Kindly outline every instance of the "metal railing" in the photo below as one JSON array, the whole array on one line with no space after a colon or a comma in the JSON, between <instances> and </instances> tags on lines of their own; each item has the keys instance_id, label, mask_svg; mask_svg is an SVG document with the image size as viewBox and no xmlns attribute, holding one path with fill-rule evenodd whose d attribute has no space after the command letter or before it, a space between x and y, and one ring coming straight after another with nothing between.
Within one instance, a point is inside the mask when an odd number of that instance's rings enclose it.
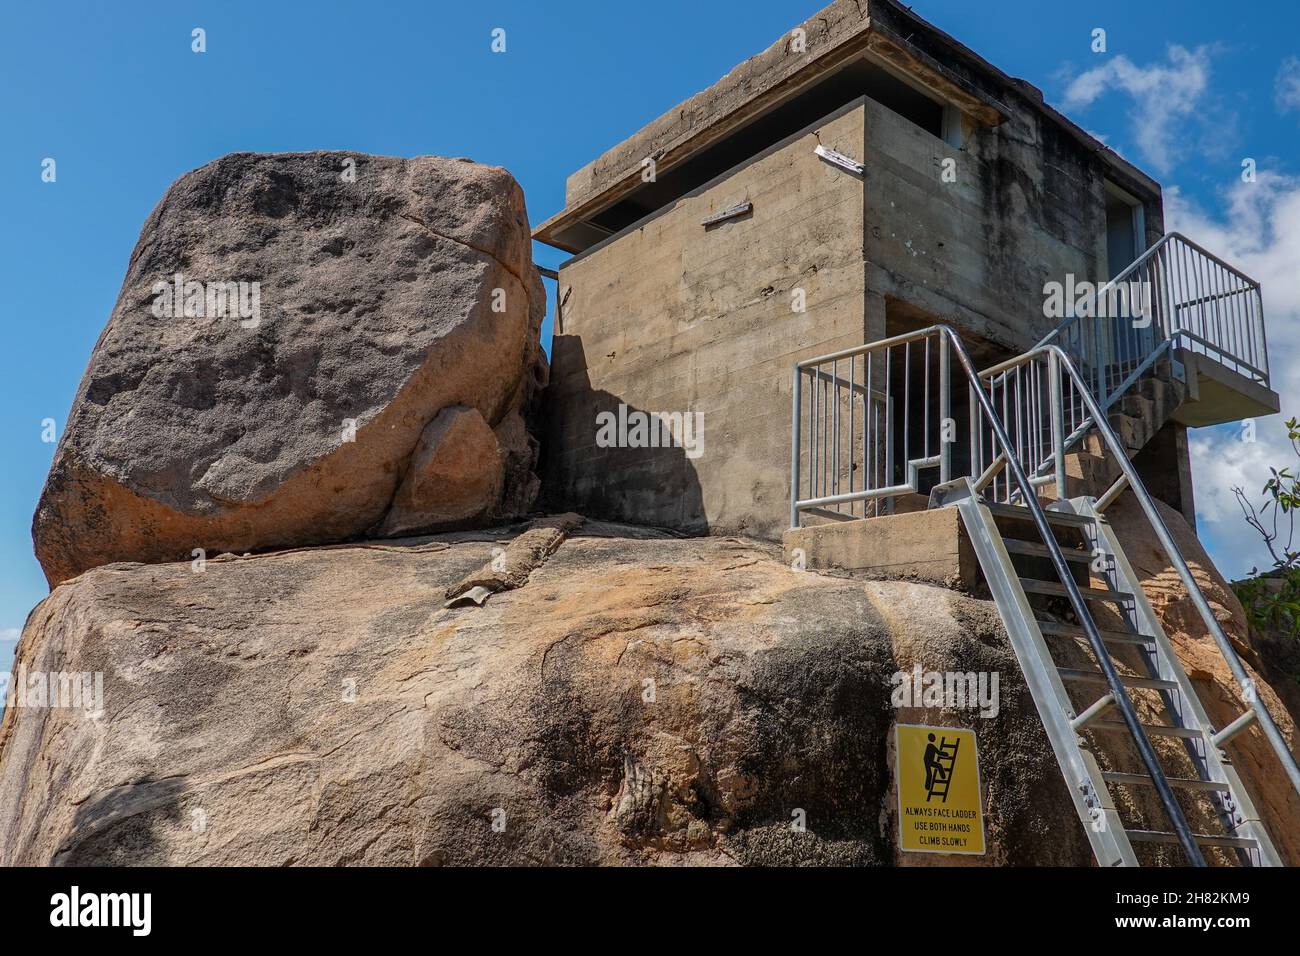
<instances>
[{"instance_id":1,"label":"metal railing","mask_svg":"<svg viewBox=\"0 0 1300 956\"><path fill-rule=\"evenodd\" d=\"M825 398L838 404L840 392L852 399L859 394L856 379L850 375L846 385L839 384L839 362L862 356L866 376L871 376L879 361L893 386L892 367L902 348L903 369L911 368L911 348L924 343L927 371L930 342L942 357L936 383L938 399L937 455L929 455L929 443L921 445L926 454L912 460L905 449L903 459L910 479L916 478L921 462L933 459L946 471L950 466L950 448L957 436L943 433L952 421L948 413L951 396L950 359L955 357L968 385L972 404L978 406L990 430L992 440L1029 513L1121 714L1187 858L1194 864L1205 865L1195 838L1166 778L1092 616L1017 452L1015 442L1004 427L991 397L957 334L949 326L939 325L796 364L794 371L792 430L792 526L798 527L801 511L818 511L859 501L873 501L917 490L917 482L896 482L897 476L887 474L872 486L828 495L816 493L834 489L830 476L840 460L840 433L834 418L838 411L826 413L820 391L829 373L831 390ZM799 498L802 457L802 379L805 375L812 384L811 435L808 449L811 498ZM918 406L924 435L930 435L929 374L923 382L927 399ZM898 436L888 425L883 435L878 432L873 436L887 448ZM869 438L863 451L864 459L877 453ZM910 374L901 387L904 396L909 396ZM1069 361L1059 349L1053 349L1068 365ZM872 396L871 386L865 385L865 396Z\"/></svg>"},{"instance_id":2,"label":"metal railing","mask_svg":"<svg viewBox=\"0 0 1300 956\"><path fill-rule=\"evenodd\" d=\"M1063 377L1050 356L1028 364L1017 358L982 372L993 403L1035 488L1057 483L1063 496L1065 456L1083 439L1092 423L1079 390L1086 387L1104 412L1158 362L1176 348L1205 356L1268 388L1269 370L1259 283L1177 232L1167 234L1112 280L1069 307L1070 316L1038 344L1057 346L1072 362L1078 377ZM942 441L942 429L950 429L949 341L932 327L800 362L793 375L791 526L798 527L802 513L843 520L884 514L898 495L926 491L924 472L937 468L939 483L950 478L952 443ZM969 461L979 489L994 500L1015 501L1021 493L1005 473L979 402L970 402ZM1048 414L1059 414L1064 427L1053 436Z\"/></svg>"},{"instance_id":3,"label":"metal railing","mask_svg":"<svg viewBox=\"0 0 1300 956\"><path fill-rule=\"evenodd\" d=\"M1180 233L1172 231L1090 296L1066 304L1067 318L1037 344L1057 344L1070 356L1104 409L1135 381L1167 348L1178 348L1209 357L1241 375L1268 388L1270 380L1260 284Z\"/></svg>"},{"instance_id":4,"label":"metal railing","mask_svg":"<svg viewBox=\"0 0 1300 956\"><path fill-rule=\"evenodd\" d=\"M1066 453L1086 435L1092 423L1083 398L1086 387L1064 373L1057 352L1041 350L1038 361L1022 356L979 373L999 421L1010 437L1012 451L1036 490L1054 486L1056 498L1067 498ZM1006 473L1007 456L994 439L992 422L978 402L970 403L971 475L976 489L991 501L1012 503L1022 494Z\"/></svg>"},{"instance_id":5,"label":"metal railing","mask_svg":"<svg viewBox=\"0 0 1300 956\"><path fill-rule=\"evenodd\" d=\"M950 479L952 441L945 441L944 429L951 429L950 406L949 337L934 329L925 329L797 363L793 370L791 501L791 526L798 527L802 512L842 520L882 514L893 497L921 491L921 471L937 468L939 482Z\"/></svg>"},{"instance_id":6,"label":"metal railing","mask_svg":"<svg viewBox=\"0 0 1300 956\"><path fill-rule=\"evenodd\" d=\"M1065 558L1057 546L1038 496L1041 488L1054 485L1056 498L1068 498L1064 450L1095 429L1104 454L1116 463L1121 476L1096 504L1101 511L1127 487L1132 489L1144 515L1241 689L1247 712L1218 735L1225 742L1247 725L1257 722L1296 791L1300 794L1300 768L1255 688L1105 414L1104 400L1092 393L1094 382L1059 344L1044 345L981 373L976 372L956 332L940 325L798 363L793 372L791 526L799 528L803 512L850 518L853 502L871 502L878 510L882 499L920 490L920 470L939 466L943 483L949 480L953 445L967 444L972 482L987 499L1013 501L1027 508L1109 683L1118 679ZM970 399L969 431L964 437L952 431L950 366L954 357L967 380ZM868 399L882 411L874 427L840 429L841 404L860 400L866 408ZM922 401L911 402L917 351L923 356ZM1143 731L1122 714L1147 764L1149 745ZM931 350L938 356L936 374L931 376ZM922 435L920 446L908 444L906 436ZM1165 802L1178 831L1178 811ZM1121 686L1113 682L1116 699L1125 698ZM811 494L800 497L804 476ZM880 470L867 467L876 462L888 463ZM810 441L804 448L805 417ZM802 397L805 383L810 393L807 404Z\"/></svg>"},{"instance_id":7,"label":"metal railing","mask_svg":"<svg viewBox=\"0 0 1300 956\"><path fill-rule=\"evenodd\" d=\"M1065 457L1086 435L1094 420L1086 412L1080 391L1084 384L1105 412L1175 347L1207 356L1267 388L1270 381L1259 284L1179 233L1169 233L1113 280L1101 287L1038 345L1057 345L1072 361L1080 381L1061 377L1048 353L1040 353L1036 361L1027 363L1025 354L982 371L1003 421L1024 453L1021 460L1036 488L1056 483L1059 497L1064 497ZM977 486L994 500L1013 501L1020 494L999 471L999 458L989 455L988 422L972 421L975 460L979 463ZM1065 426L1059 447L1048 439L1051 423L1043 419L1044 409L1060 410ZM1102 501L1109 504L1117 490Z\"/></svg>"},{"instance_id":8,"label":"metal railing","mask_svg":"<svg viewBox=\"0 0 1300 956\"><path fill-rule=\"evenodd\" d=\"M1224 743L1251 722L1257 723L1281 764L1293 788L1300 794L1300 768L1220 623L1158 510L1152 497L1143 484L1121 440L1107 420L1102 404L1091 392L1086 379L1063 350L1054 344L1033 350L998 367L995 377L1005 377L1024 367L1045 364L1055 369L1062 381L1061 393L1081 402L1080 426L1085 432L1093 428L1100 438L1104 455L1118 467L1121 475L1097 501L1096 510L1101 512L1126 489L1131 489L1148 524L1154 532L1164 554L1178 575L1199 615L1235 679L1246 705L1246 713L1218 736ZM1065 407L1057 407L1051 414L1048 426L1057 457L1071 436L1067 433L1069 417ZM1057 467L1052 470L1058 498L1068 497L1063 468ZM1035 456L1031 454L1008 462L1027 472L1035 463ZM987 382L989 374L987 370L981 377Z\"/></svg>"}]
</instances>

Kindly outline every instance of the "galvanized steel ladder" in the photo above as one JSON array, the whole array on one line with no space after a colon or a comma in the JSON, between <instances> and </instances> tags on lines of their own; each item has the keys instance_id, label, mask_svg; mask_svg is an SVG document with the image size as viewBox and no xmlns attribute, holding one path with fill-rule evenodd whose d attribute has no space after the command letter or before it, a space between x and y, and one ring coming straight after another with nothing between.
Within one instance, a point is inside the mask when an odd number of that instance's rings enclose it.
<instances>
[{"instance_id":1,"label":"galvanized steel ladder","mask_svg":"<svg viewBox=\"0 0 1300 956\"><path fill-rule=\"evenodd\" d=\"M1180 843L1192 865L1205 865L1200 847L1234 848L1245 865L1279 865L1278 856L1249 797L1222 747L1247 725L1242 719L1216 732L1108 522L1089 498L1074 499L1043 511L1051 531L1043 544L1003 535L997 519L1032 522L1029 507L981 502L967 480L947 492L947 501L959 509L1079 815L1100 866L1137 865L1134 842ZM1032 594L1070 597L1066 585L1017 569L1013 554L1052 558L1053 554L1088 567L1099 560L1105 563L1106 587L1075 586L1084 603L1112 603L1126 620L1123 628L1102 629L1089 608L1071 624L1038 612L1029 600ZM1155 787L1170 822L1170 830L1126 827L1110 793L1116 787ZM1086 737L1097 734L1126 735L1137 748L1146 772L1101 769ZM1192 832L1173 790L1188 790L1213 801L1223 828L1222 834ZM1173 778L1166 773L1150 740L1161 736L1183 740L1196 775ZM1100 669L1059 666L1054 659L1053 641L1087 639ZM1157 691L1163 703L1164 722L1140 723L1130 692L1137 689ZM1112 656L1112 648L1137 648L1148 676L1120 674ZM1099 688L1090 705L1076 709L1066 688L1069 683ZM1064 532L1083 535L1084 547L1063 546L1056 535Z\"/></svg>"},{"instance_id":2,"label":"galvanized steel ladder","mask_svg":"<svg viewBox=\"0 0 1300 956\"><path fill-rule=\"evenodd\" d=\"M794 374L792 525L798 526L802 513L852 519L857 503L879 514L881 502L921 490L920 471L938 467L940 483L930 490L930 507L958 507L1099 865L1137 865L1133 843L1177 843L1191 865L1205 866L1202 846L1230 848L1244 865L1277 865L1281 861L1223 748L1240 733L1257 723L1299 793L1300 769L1217 620L1084 376L1060 347L1049 343L980 375L953 329L939 325L798 364ZM1132 491L1240 686L1247 708L1222 729L1213 727L1103 513L1127 486ZM1096 434L1122 475L1100 499L1067 497L1066 454L1089 434ZM928 419L936 411L943 427L950 427L951 388L948 378L953 357L966 377L970 395L970 475L952 480L951 438L933 443ZM1111 787L1153 787L1169 821L1169 829L1126 828L1111 796ZM1138 751L1145 772L1102 770L1089 745L1089 736L1126 734ZM1174 793L1175 788L1212 800L1224 833L1194 833ZM1173 779L1163 770L1151 736L1181 739L1196 775ZM1058 667L1048 639L1085 639L1098 669ZM1130 690L1158 691L1167 722L1145 724L1139 719ZM1110 649L1137 648L1148 674L1144 677L1120 674ZM1075 622L1038 614L1029 595L1066 598ZM1012 555L1049 562L1056 581L1019 571ZM1102 629L1090 606L1099 601L1114 605L1124 625ZM1082 709L1073 706L1066 684L1096 685L1099 695ZM811 392L808 413L812 441L801 456L803 378ZM894 417L898 404L927 418L923 431ZM882 401L869 383L874 368L878 377L906 376L901 384L886 384ZM1097 573L1106 587L1079 584L1072 568L1081 566ZM1029 540L1004 534L998 522L1025 525L1035 533ZM923 350L923 384L913 389L912 369ZM1056 501L1044 508L1039 489L1054 486ZM871 467L886 445L889 468ZM805 457L808 496L801 495ZM1063 545L1062 532L1082 539ZM904 452L896 466L894 446Z\"/></svg>"},{"instance_id":3,"label":"galvanized steel ladder","mask_svg":"<svg viewBox=\"0 0 1300 956\"><path fill-rule=\"evenodd\" d=\"M1257 694L1088 384L1063 350L1050 344L982 373L980 391L989 400L972 405L973 474L979 475L938 491L936 503L958 506L1021 665L1100 865L1135 865L1135 842L1180 844L1189 864L1204 865L1201 847L1228 847L1244 865L1279 865L1279 858L1223 747L1235 736L1257 721L1295 781L1295 762ZM1127 486L1131 489L1243 689L1248 709L1222 730L1214 728L1103 512ZM1120 469L1120 478L1098 499L1067 496L1066 451L1089 434L1099 437L1103 453ZM1169 821L1170 829L1127 828L1121 821L1111 794L1111 787L1154 787ZM1134 743L1146 771L1101 770L1086 738L1123 733ZM1212 802L1222 833L1193 833L1174 792L1176 788ZM1171 777L1164 770L1150 738L1157 736L1181 739L1195 776ZM1051 648L1053 640L1086 639L1099 670L1057 666ZM1041 618L1028 599L1031 594L1068 598L1077 623ZM1138 689L1159 693L1165 721L1142 724L1129 694ZM1111 654L1114 648L1137 649L1147 676L1120 675ZM1013 557L1050 560L1056 581L1021 571ZM1067 683L1099 686L1093 702L1076 710L1066 689ZM1007 537L998 527L998 520L1036 525L1036 541ZM1123 627L1103 630L1093 611L1096 604L1110 604ZM1037 499L1043 485L1055 493L1055 503L1045 509ZM1083 546L1067 547L1060 536L1072 533ZM1071 566L1083 568L1087 586L1077 583ZM1090 586L1096 576L1104 586Z\"/></svg>"}]
</instances>

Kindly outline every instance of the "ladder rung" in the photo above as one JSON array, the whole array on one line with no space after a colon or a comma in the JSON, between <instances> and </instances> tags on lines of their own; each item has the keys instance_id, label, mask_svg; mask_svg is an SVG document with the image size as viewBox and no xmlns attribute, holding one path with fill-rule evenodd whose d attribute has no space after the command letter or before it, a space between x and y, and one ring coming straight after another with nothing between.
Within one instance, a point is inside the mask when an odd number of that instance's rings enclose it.
<instances>
[{"instance_id":1,"label":"ladder rung","mask_svg":"<svg viewBox=\"0 0 1300 956\"><path fill-rule=\"evenodd\" d=\"M1172 786L1186 789L1208 791L1229 792L1230 788L1227 783L1214 781L1206 781L1198 779L1166 777L1167 782ZM1100 774L1105 782L1131 785L1154 785L1152 778L1146 774L1107 771Z\"/></svg>"},{"instance_id":2,"label":"ladder rung","mask_svg":"<svg viewBox=\"0 0 1300 956\"><path fill-rule=\"evenodd\" d=\"M1156 724L1141 724L1144 731L1150 736L1163 736L1190 739L1200 739L1204 736L1201 731L1191 728L1174 727ZM1128 732L1127 725L1118 720L1097 720L1088 725L1087 730L1100 730Z\"/></svg>"},{"instance_id":3,"label":"ladder rung","mask_svg":"<svg viewBox=\"0 0 1300 956\"><path fill-rule=\"evenodd\" d=\"M1088 516L1058 511L1050 509L1044 510L1050 524L1079 528L1091 527L1094 519ZM986 506L993 515L1032 522L1033 516L1027 507L1014 505L1000 504L987 504Z\"/></svg>"},{"instance_id":4,"label":"ladder rung","mask_svg":"<svg viewBox=\"0 0 1300 956\"><path fill-rule=\"evenodd\" d=\"M1020 578L1021 584L1026 592L1057 596L1069 596L1065 586L1057 582L1046 581L1028 578ZM1123 603L1133 600L1132 593L1079 586L1079 591L1085 599Z\"/></svg>"},{"instance_id":5,"label":"ladder rung","mask_svg":"<svg viewBox=\"0 0 1300 956\"><path fill-rule=\"evenodd\" d=\"M1258 845L1258 841L1254 839L1203 834L1193 834L1193 838L1200 846L1237 848L1246 849L1255 849ZM1180 842L1176 834L1160 831L1136 830L1125 830L1132 842L1165 843L1176 844Z\"/></svg>"},{"instance_id":6,"label":"ladder rung","mask_svg":"<svg viewBox=\"0 0 1300 956\"><path fill-rule=\"evenodd\" d=\"M1143 645L1150 644L1155 638L1144 635L1121 631L1099 629L1099 633L1105 641L1124 644ZM1057 636L1066 636L1082 638L1087 638L1084 630L1076 625L1070 625L1052 621L1038 621L1041 633Z\"/></svg>"},{"instance_id":7,"label":"ladder rung","mask_svg":"<svg viewBox=\"0 0 1300 956\"><path fill-rule=\"evenodd\" d=\"M1004 544L1008 552L1035 556L1050 557L1050 549L1045 545L1037 542L1008 538L1004 538ZM1061 551L1067 560L1084 563L1090 563L1096 556L1088 551L1074 548L1062 547Z\"/></svg>"},{"instance_id":8,"label":"ladder rung","mask_svg":"<svg viewBox=\"0 0 1300 956\"><path fill-rule=\"evenodd\" d=\"M1122 686L1138 689L1167 690L1176 690L1180 687L1175 681L1120 675ZM1099 671L1086 670L1070 668L1058 668L1058 672L1063 680L1086 681L1102 683L1107 683L1105 676Z\"/></svg>"}]
</instances>

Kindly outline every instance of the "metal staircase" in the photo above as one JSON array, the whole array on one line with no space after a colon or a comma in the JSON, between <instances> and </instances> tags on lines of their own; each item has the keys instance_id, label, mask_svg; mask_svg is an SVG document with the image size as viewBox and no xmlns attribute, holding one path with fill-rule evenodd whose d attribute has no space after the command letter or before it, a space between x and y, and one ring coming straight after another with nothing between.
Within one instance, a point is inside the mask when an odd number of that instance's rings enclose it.
<instances>
[{"instance_id":1,"label":"metal staircase","mask_svg":"<svg viewBox=\"0 0 1300 956\"><path fill-rule=\"evenodd\" d=\"M1236 295L1258 297L1258 286L1215 278L1217 293L1193 285L1177 259L1186 241L1174 235L1124 273L1159 272L1160 282L1140 337L1128 337L1114 315L1072 317L1035 349L978 374L956 332L941 325L800 363L794 371L792 526L808 515L845 520L881 513L882 505L928 492L928 506L958 508L1099 865L1138 865L1135 844L1174 844L1189 865L1206 866L1205 849L1242 865L1280 865L1279 857L1225 750L1238 735L1257 726L1299 794L1299 768L1130 461L1134 442L1125 443L1112 423L1115 413L1164 368L1170 368L1185 329L1189 346L1233 356L1268 383L1261 334L1231 341L1220 332L1242 327L1205 322L1206 309L1232 308L1253 322L1260 313L1231 302ZM1213 726L1103 512L1127 489L1131 491L1241 689L1243 711L1223 727ZM1070 495L1067 462L1081 452L1104 461L1106 484L1090 495ZM1136 792L1114 799L1122 790L1154 791L1165 822L1122 819L1144 802ZM952 378L966 379L968 422L962 431L954 423ZM1179 794L1202 825L1194 831ZM952 477L964 454L966 475Z\"/></svg>"},{"instance_id":2,"label":"metal staircase","mask_svg":"<svg viewBox=\"0 0 1300 956\"><path fill-rule=\"evenodd\" d=\"M1205 356L1246 380L1267 386L1270 378L1260 285L1252 278L1179 233L1170 232L1092 295L1068 306L1066 318L1037 345L1057 344L1070 356L1103 409L1108 409L1159 361L1173 361L1176 376L1188 357Z\"/></svg>"},{"instance_id":3,"label":"metal staircase","mask_svg":"<svg viewBox=\"0 0 1300 956\"><path fill-rule=\"evenodd\" d=\"M1074 801L1100 866L1137 865L1134 842L1182 844L1192 865L1203 865L1202 846L1233 849L1242 865L1280 865L1279 858L1237 774L1221 748L1244 726L1237 723L1217 735L1111 528L1090 499L1073 499L1045 509L1052 543L1003 527L1031 522L1030 510L1024 506L986 504L966 479L945 491L945 501L959 509ZM1102 586L1077 585L1088 611L1069 624L1034 603L1035 596L1069 597L1067 586L1017 562L1043 564L1055 549L1076 568L1104 567ZM1124 824L1111 792L1116 787L1156 787L1170 822L1170 830ZM1107 735L1125 736L1138 748L1144 768L1107 770L1098 765L1097 752L1109 749ZM1217 832L1193 832L1174 790L1210 801L1220 824ZM1161 737L1182 740L1192 774L1171 777L1150 740ZM1095 667L1061 666L1056 660L1063 643L1091 642L1089 629L1100 639L1101 651L1093 647ZM1164 717L1158 722L1140 720L1133 697L1135 691L1157 695ZM1115 650L1140 654L1143 671L1120 672ZM1120 620L1118 626L1102 627L1092 606L1099 602L1111 606Z\"/></svg>"}]
</instances>

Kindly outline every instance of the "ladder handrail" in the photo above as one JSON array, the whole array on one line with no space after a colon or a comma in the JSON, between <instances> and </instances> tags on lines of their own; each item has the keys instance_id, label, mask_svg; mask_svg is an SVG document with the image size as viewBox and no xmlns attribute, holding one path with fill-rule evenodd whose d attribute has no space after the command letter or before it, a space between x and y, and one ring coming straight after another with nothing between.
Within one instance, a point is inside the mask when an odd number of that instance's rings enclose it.
<instances>
[{"instance_id":1,"label":"ladder handrail","mask_svg":"<svg viewBox=\"0 0 1300 956\"><path fill-rule=\"evenodd\" d=\"M946 345L967 378L974 403L986 418L1000 462L998 468L1005 468L1034 524L1113 695L1124 724L1135 743L1188 860L1198 866L1205 862L1121 681L1039 499L1036 482L1030 478L990 391L995 385L975 369L959 334L947 324L937 324L902 335L798 363L794 368L795 381L792 480L792 527L798 527L797 471L799 448L799 374L820 362L865 353L883 346L936 335ZM1077 392L1084 416L1074 427L1082 432L1095 425L1107 453L1114 458L1124 481L1131 487L1167 558L1173 565L1247 701L1247 713L1205 744L1222 748L1251 714L1256 720L1296 791L1300 794L1300 768L1214 613L1106 416L1104 399L1098 399L1069 353L1055 343L1037 347L994 368L997 374L1045 359L1055 368L1056 381L1068 381ZM1058 415L1054 415L1055 466L1058 484L1064 481L1062 445L1064 437ZM975 420L972 409L972 460L974 464ZM941 376L941 387L949 392L948 373ZM1054 409L1062 394L1058 385L1052 405Z\"/></svg>"},{"instance_id":2,"label":"ladder handrail","mask_svg":"<svg viewBox=\"0 0 1300 956\"><path fill-rule=\"evenodd\" d=\"M1195 866L1206 865L1192 831L1167 779L1100 633L1033 486L1020 463L1012 442L959 335L949 325L937 324L924 331L938 333L948 340L951 353L964 373L989 423L995 439L1006 458L1006 465L1020 489L1031 517L1108 685L1124 723L1134 741L1188 862Z\"/></svg>"},{"instance_id":3,"label":"ladder handrail","mask_svg":"<svg viewBox=\"0 0 1300 956\"><path fill-rule=\"evenodd\" d=\"M1140 479L1124 447L1080 373L1068 355L1057 345L1047 345L1036 348L1013 360L1012 364L1024 364L1042 357L1054 356L1076 385L1089 416L1122 473L1122 479L1134 493L1167 558L1175 568L1200 616L1208 629L1238 684L1249 710L1254 713L1267 740L1281 763L1294 789L1300 795L1300 768L1226 634L1157 509L1151 496Z\"/></svg>"}]
</instances>

